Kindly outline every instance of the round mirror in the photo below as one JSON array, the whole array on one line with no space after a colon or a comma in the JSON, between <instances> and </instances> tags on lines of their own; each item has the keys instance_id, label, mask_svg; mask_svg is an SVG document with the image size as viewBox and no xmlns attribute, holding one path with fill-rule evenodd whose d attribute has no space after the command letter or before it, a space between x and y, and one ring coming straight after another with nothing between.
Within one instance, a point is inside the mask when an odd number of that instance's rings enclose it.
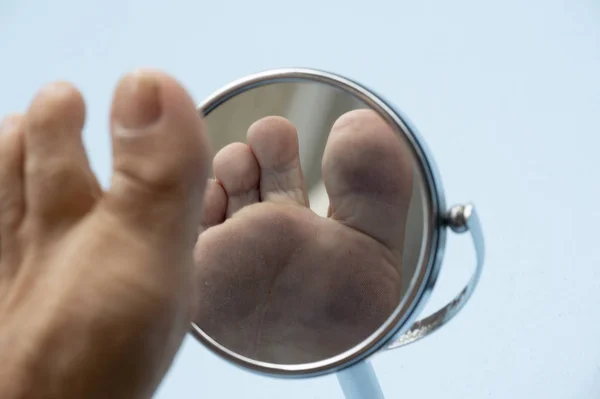
<instances>
[{"instance_id":1,"label":"round mirror","mask_svg":"<svg viewBox=\"0 0 600 399\"><path fill-rule=\"evenodd\" d=\"M445 217L440 187L433 167L416 135L403 118L370 90L339 76L315 70L281 69L254 75L233 83L212 96L201 107L214 151L213 180L209 181L204 210L205 216L196 252L199 301L193 324L194 336L218 354L242 366L275 375L313 375L334 371L373 353L407 331L425 301L437 277L440 254L443 250ZM419 334L423 334L422 326L413 326Z\"/></svg>"}]
</instances>

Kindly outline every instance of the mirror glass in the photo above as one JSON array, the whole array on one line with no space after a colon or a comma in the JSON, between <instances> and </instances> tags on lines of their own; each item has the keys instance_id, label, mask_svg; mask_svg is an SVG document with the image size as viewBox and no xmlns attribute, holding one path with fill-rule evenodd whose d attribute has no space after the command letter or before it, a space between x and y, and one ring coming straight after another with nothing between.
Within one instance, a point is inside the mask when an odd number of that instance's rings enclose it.
<instances>
[{"instance_id":1,"label":"mirror glass","mask_svg":"<svg viewBox=\"0 0 600 399\"><path fill-rule=\"evenodd\" d=\"M330 358L350 349L367 339L388 321L414 283L416 272L421 266L426 237L425 187L413 152L405 136L356 96L329 84L307 80L296 80L255 86L228 99L209 112L205 118L214 153L213 170L214 180L209 182L200 237L197 247L197 282L200 295L195 321L198 328L219 345L246 358L262 362L291 365L315 362Z\"/></svg>"}]
</instances>

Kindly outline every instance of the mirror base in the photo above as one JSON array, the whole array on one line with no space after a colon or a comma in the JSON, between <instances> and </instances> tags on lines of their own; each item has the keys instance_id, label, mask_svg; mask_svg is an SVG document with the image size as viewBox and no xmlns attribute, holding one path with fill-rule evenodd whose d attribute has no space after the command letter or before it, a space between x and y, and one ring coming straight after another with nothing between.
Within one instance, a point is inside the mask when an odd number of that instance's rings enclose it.
<instances>
[{"instance_id":1,"label":"mirror base","mask_svg":"<svg viewBox=\"0 0 600 399\"><path fill-rule=\"evenodd\" d=\"M337 373L337 378L346 399L384 399L384 396L373 368L369 360L365 360L338 372Z\"/></svg>"}]
</instances>

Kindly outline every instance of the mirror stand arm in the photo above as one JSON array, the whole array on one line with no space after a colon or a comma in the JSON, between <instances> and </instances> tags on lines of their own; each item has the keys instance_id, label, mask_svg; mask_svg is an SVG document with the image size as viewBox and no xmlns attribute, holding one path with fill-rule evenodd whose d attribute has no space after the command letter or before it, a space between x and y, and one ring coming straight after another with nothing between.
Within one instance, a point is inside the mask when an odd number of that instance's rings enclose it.
<instances>
[{"instance_id":1,"label":"mirror stand arm","mask_svg":"<svg viewBox=\"0 0 600 399\"><path fill-rule=\"evenodd\" d=\"M386 349L392 349L407 345L416 341L434 332L454 317L463 307L467 303L473 292L480 278L483 266L485 247L484 240L479 218L472 203L467 205L459 205L451 208L446 217L446 224L456 233L470 232L473 241L476 257L476 265L475 270L468 283L458 295L449 303L445 306L429 316L414 323L407 332L393 339Z\"/></svg>"},{"instance_id":2,"label":"mirror stand arm","mask_svg":"<svg viewBox=\"0 0 600 399\"><path fill-rule=\"evenodd\" d=\"M337 372L337 378L346 399L384 399L384 396L373 368L369 360L365 360Z\"/></svg>"}]
</instances>

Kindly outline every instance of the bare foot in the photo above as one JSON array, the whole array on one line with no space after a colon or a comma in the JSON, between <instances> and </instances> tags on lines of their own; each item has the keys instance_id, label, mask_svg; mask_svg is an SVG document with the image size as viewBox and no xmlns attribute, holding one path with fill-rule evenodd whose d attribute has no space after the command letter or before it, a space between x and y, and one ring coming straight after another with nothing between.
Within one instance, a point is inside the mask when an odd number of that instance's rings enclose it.
<instances>
[{"instance_id":1,"label":"bare foot","mask_svg":"<svg viewBox=\"0 0 600 399\"><path fill-rule=\"evenodd\" d=\"M360 110L343 115L332 128L323 160L323 178L330 200L330 218L322 218L310 210L299 160L298 140L295 128L284 118L268 117L257 122L248 130L248 144L236 143L223 148L214 158L213 167L216 179L209 182L206 195L202 229L197 246L197 280L201 291L198 312L195 320L200 328L227 348L256 360L287 364L321 360L351 348L367 337L387 319L399 302L403 237L412 187L412 168L410 155L389 126L374 111Z\"/></svg>"},{"instance_id":2,"label":"bare foot","mask_svg":"<svg viewBox=\"0 0 600 399\"><path fill-rule=\"evenodd\" d=\"M188 328L191 318L193 253L207 176L209 154L201 120L192 101L182 87L172 79L157 72L146 71L129 75L120 82L114 97L111 120L114 155L114 173L110 190L103 193L90 169L81 138L86 108L80 93L68 83L57 83L46 87L36 96L26 114L10 116L4 121L0 138L0 362L0 397L5 398L149 398L167 370Z\"/></svg>"}]
</instances>

